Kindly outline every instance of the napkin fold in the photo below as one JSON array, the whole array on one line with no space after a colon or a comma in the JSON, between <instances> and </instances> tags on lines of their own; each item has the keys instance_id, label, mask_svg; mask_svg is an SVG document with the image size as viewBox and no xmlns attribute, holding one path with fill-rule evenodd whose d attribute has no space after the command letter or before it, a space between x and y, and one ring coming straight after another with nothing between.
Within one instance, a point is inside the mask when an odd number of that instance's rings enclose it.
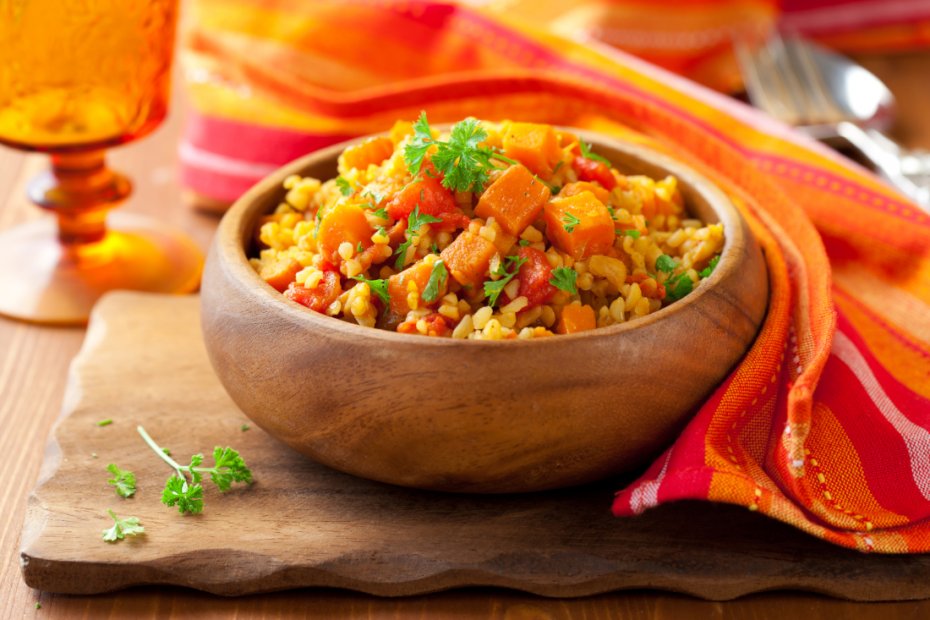
<instances>
[{"instance_id":1,"label":"napkin fold","mask_svg":"<svg viewBox=\"0 0 930 620\"><path fill-rule=\"evenodd\" d=\"M716 181L742 211L765 251L771 287L768 315L750 352L699 411L672 446L634 483L617 493L612 510L619 516L633 515L664 502L688 498L736 504L780 520L836 544L865 551L902 553L930 551L930 217L862 168L741 103L617 49L622 34L666 32L662 37L636 39L668 68L701 74L705 83L724 88L732 81L720 48L737 30L770 27L779 19L845 43L907 45L926 42L930 27L928 3L821 0L814 2L720 2L685 0L664 3L507 1L460 5L438 2L254 0L198 0L192 5L183 58L193 108L181 149L184 182L193 192L222 206L279 165L316 148L358 135L385 130L397 118L413 119L424 109L435 123L471 116L490 119L511 118L591 129L663 150ZM705 48L683 48L676 33L722 30L727 34ZM882 20L854 19L883 8Z\"/></svg>"}]
</instances>

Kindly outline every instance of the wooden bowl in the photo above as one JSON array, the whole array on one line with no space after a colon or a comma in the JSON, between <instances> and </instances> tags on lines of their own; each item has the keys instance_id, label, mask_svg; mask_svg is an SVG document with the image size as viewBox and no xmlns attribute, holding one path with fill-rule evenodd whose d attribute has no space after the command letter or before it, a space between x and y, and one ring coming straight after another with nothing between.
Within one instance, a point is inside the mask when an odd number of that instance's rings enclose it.
<instances>
[{"instance_id":1,"label":"wooden bowl","mask_svg":"<svg viewBox=\"0 0 930 620\"><path fill-rule=\"evenodd\" d=\"M622 171L658 177L675 174L690 211L706 221L722 221L726 239L720 262L711 276L684 299L634 322L580 333L530 341L465 341L394 333L355 325L319 314L289 300L259 279L246 257L258 221L283 199L282 181L292 173L326 179L336 175L336 160L346 143L319 151L284 166L244 194L223 218L206 264L202 287L202 327L213 366L235 403L259 426L292 448L325 465L363 477L404 486L456 492L518 492L542 490L584 483L641 467L668 445L751 344L766 312L768 285L762 253L742 217L723 194L702 176L672 159L637 146L578 131Z\"/></svg>"}]
</instances>

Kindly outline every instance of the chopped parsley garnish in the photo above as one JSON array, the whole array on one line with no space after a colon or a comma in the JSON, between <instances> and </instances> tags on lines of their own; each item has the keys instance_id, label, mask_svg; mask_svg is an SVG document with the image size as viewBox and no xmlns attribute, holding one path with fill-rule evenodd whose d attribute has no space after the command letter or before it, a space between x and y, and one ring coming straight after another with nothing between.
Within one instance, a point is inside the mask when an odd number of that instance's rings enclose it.
<instances>
[{"instance_id":1,"label":"chopped parsley garnish","mask_svg":"<svg viewBox=\"0 0 930 620\"><path fill-rule=\"evenodd\" d=\"M130 471L121 469L116 465L111 463L107 466L107 470L113 475L113 478L107 480L108 484L113 485L117 494L121 497L126 498L132 497L136 491L136 479L134 473Z\"/></svg>"},{"instance_id":2,"label":"chopped parsley garnish","mask_svg":"<svg viewBox=\"0 0 930 620\"><path fill-rule=\"evenodd\" d=\"M668 274L672 273L677 266L677 261L668 255L662 254L656 260L655 266L657 270Z\"/></svg>"},{"instance_id":3,"label":"chopped parsley garnish","mask_svg":"<svg viewBox=\"0 0 930 620\"><path fill-rule=\"evenodd\" d=\"M389 220L389 217L385 207L383 207L373 211L373 215L381 219Z\"/></svg>"},{"instance_id":4,"label":"chopped parsley garnish","mask_svg":"<svg viewBox=\"0 0 930 620\"><path fill-rule=\"evenodd\" d=\"M384 303L388 303L390 299L388 291L388 281L385 279L368 279L360 275L356 275L351 278L358 281L367 283L371 291L375 293Z\"/></svg>"},{"instance_id":5,"label":"chopped parsley garnish","mask_svg":"<svg viewBox=\"0 0 930 620\"><path fill-rule=\"evenodd\" d=\"M614 208L608 205L607 207L606 207L610 216L612 220L616 220L616 213Z\"/></svg>"},{"instance_id":6,"label":"chopped parsley garnish","mask_svg":"<svg viewBox=\"0 0 930 620\"><path fill-rule=\"evenodd\" d=\"M640 238L641 234L639 230L633 229L622 231L617 231L617 235L623 235L628 236L634 239Z\"/></svg>"},{"instance_id":7,"label":"chopped parsley garnish","mask_svg":"<svg viewBox=\"0 0 930 620\"><path fill-rule=\"evenodd\" d=\"M496 305L499 297L505 287L516 275L519 271L520 267L525 263L527 259L523 257L513 256L506 257L507 267L503 263L493 273L502 277L497 280L489 280L484 282L484 293L488 300L488 305L492 307Z\"/></svg>"},{"instance_id":8,"label":"chopped parsley garnish","mask_svg":"<svg viewBox=\"0 0 930 620\"><path fill-rule=\"evenodd\" d=\"M370 197L376 203L381 203L385 197L369 189L368 189L362 193L362 197Z\"/></svg>"},{"instance_id":9,"label":"chopped parsley garnish","mask_svg":"<svg viewBox=\"0 0 930 620\"><path fill-rule=\"evenodd\" d=\"M567 267L559 267L552 270L552 276L548 282L559 289L574 295L577 294L576 282L578 273L573 268Z\"/></svg>"},{"instance_id":10,"label":"chopped parsley garnish","mask_svg":"<svg viewBox=\"0 0 930 620\"><path fill-rule=\"evenodd\" d=\"M343 196L349 196L354 192L349 182L343 177L338 176L335 181L338 188L340 192Z\"/></svg>"},{"instance_id":11,"label":"chopped parsley garnish","mask_svg":"<svg viewBox=\"0 0 930 620\"><path fill-rule=\"evenodd\" d=\"M675 276L665 283L667 294L672 300L679 300L693 291L693 283L690 277L686 273L682 273Z\"/></svg>"},{"instance_id":12,"label":"chopped parsley garnish","mask_svg":"<svg viewBox=\"0 0 930 620\"><path fill-rule=\"evenodd\" d=\"M491 158L517 163L495 152L489 146L479 146L487 137L487 133L476 119L468 118L452 126L448 142L434 139L425 112L421 113L414 125L414 136L404 150L404 158L410 173L415 176L420 173L424 159L431 148L436 147L431 159L433 165L442 175L442 185L448 189L462 191L479 191L488 180L488 172L494 168Z\"/></svg>"},{"instance_id":13,"label":"chopped parsley garnish","mask_svg":"<svg viewBox=\"0 0 930 620\"><path fill-rule=\"evenodd\" d=\"M699 276L702 278L707 278L712 274L720 259L720 255L716 255L710 260L708 264L704 269L699 272Z\"/></svg>"},{"instance_id":14,"label":"chopped parsley garnish","mask_svg":"<svg viewBox=\"0 0 930 620\"><path fill-rule=\"evenodd\" d=\"M591 145L586 143L583 141L579 141L579 146L582 156L587 159L603 163L609 167L611 166L611 162L603 156L596 154L591 151Z\"/></svg>"},{"instance_id":15,"label":"chopped parsley garnish","mask_svg":"<svg viewBox=\"0 0 930 620\"><path fill-rule=\"evenodd\" d=\"M407 250L412 243L412 236L419 231L420 227L424 224L443 222L441 218L435 217L428 214L421 214L417 205L408 217L408 223L406 231L407 235L407 239L399 245L394 254L398 257L395 263L395 269L399 270L403 267L406 257Z\"/></svg>"},{"instance_id":16,"label":"chopped parsley garnish","mask_svg":"<svg viewBox=\"0 0 930 620\"><path fill-rule=\"evenodd\" d=\"M439 296L440 291L445 287L448 276L448 272L442 260L438 260L433 265L430 276L422 294L423 301L430 303L436 300Z\"/></svg>"},{"instance_id":17,"label":"chopped parsley garnish","mask_svg":"<svg viewBox=\"0 0 930 620\"><path fill-rule=\"evenodd\" d=\"M145 533L144 527L140 523L139 518L132 516L124 518L119 518L113 511L108 509L107 511L114 523L113 526L103 531L102 536L103 540L107 542L113 543L123 539L127 536L136 536Z\"/></svg>"},{"instance_id":18,"label":"chopped parsley garnish","mask_svg":"<svg viewBox=\"0 0 930 620\"><path fill-rule=\"evenodd\" d=\"M519 245L522 247L526 247L530 245L532 243L528 240L524 239L520 239L519 241Z\"/></svg>"},{"instance_id":19,"label":"chopped parsley garnish","mask_svg":"<svg viewBox=\"0 0 930 620\"><path fill-rule=\"evenodd\" d=\"M250 430L250 425L246 423L243 423L240 427L240 431L245 432Z\"/></svg>"},{"instance_id":20,"label":"chopped parsley garnish","mask_svg":"<svg viewBox=\"0 0 930 620\"><path fill-rule=\"evenodd\" d=\"M570 213L566 213L562 219L563 227L567 233L572 233L577 225L581 223L580 219L574 215Z\"/></svg>"}]
</instances>

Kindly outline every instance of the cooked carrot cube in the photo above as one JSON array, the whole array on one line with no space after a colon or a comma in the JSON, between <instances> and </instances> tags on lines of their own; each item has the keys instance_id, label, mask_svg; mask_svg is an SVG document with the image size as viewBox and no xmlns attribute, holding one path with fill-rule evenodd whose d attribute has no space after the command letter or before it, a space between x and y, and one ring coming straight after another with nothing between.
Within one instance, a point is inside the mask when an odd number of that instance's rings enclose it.
<instances>
[{"instance_id":1,"label":"cooked carrot cube","mask_svg":"<svg viewBox=\"0 0 930 620\"><path fill-rule=\"evenodd\" d=\"M445 294L445 287L440 288L439 293L433 302L426 302L423 298L423 293L426 288L434 267L434 262L429 262L425 260L421 260L399 273L392 276L388 279L388 291L390 299L390 308L393 313L403 317L412 309L408 301L411 292L409 283L414 281L418 300L417 307L422 307L433 303Z\"/></svg>"},{"instance_id":2,"label":"cooked carrot cube","mask_svg":"<svg viewBox=\"0 0 930 620\"><path fill-rule=\"evenodd\" d=\"M394 150L394 142L388 137L372 137L352 146L346 148L340 157L340 170L357 169L366 171L370 164L379 165L392 155Z\"/></svg>"},{"instance_id":3,"label":"cooked carrot cube","mask_svg":"<svg viewBox=\"0 0 930 620\"><path fill-rule=\"evenodd\" d=\"M565 184L557 196L561 198L568 197L579 194L584 191L591 191L597 199L606 205L609 199L610 192L603 187L594 183L586 181L580 181Z\"/></svg>"},{"instance_id":4,"label":"cooked carrot cube","mask_svg":"<svg viewBox=\"0 0 930 620\"><path fill-rule=\"evenodd\" d=\"M615 238L614 223L605 205L599 201L591 191L584 191L572 196L555 198L544 206L544 218L546 225L546 235L556 248L569 254L577 260L596 254L606 254L613 245Z\"/></svg>"},{"instance_id":5,"label":"cooked carrot cube","mask_svg":"<svg viewBox=\"0 0 930 620\"><path fill-rule=\"evenodd\" d=\"M555 166L561 157L561 152L558 138L553 128L548 125L529 123L510 123L505 125L502 143L505 155L522 163L535 174L543 176L551 175Z\"/></svg>"},{"instance_id":6,"label":"cooked carrot cube","mask_svg":"<svg viewBox=\"0 0 930 620\"><path fill-rule=\"evenodd\" d=\"M518 165L509 168L489 186L481 197L475 209L477 215L486 219L493 216L503 230L511 235L519 236L526 227L534 221L538 214L550 197L550 190L532 175L526 167Z\"/></svg>"},{"instance_id":7,"label":"cooked carrot cube","mask_svg":"<svg viewBox=\"0 0 930 620\"><path fill-rule=\"evenodd\" d=\"M317 241L319 250L328 261L339 262L338 249L341 243L348 242L355 248L360 243L364 249L372 244L371 237L373 230L366 217L362 208L353 204L338 204L322 217L317 232Z\"/></svg>"},{"instance_id":8,"label":"cooked carrot cube","mask_svg":"<svg viewBox=\"0 0 930 620\"><path fill-rule=\"evenodd\" d=\"M583 305L577 302L574 302L563 307L556 331L561 334L569 334L596 328L596 320L595 313L592 307L588 305Z\"/></svg>"},{"instance_id":9,"label":"cooked carrot cube","mask_svg":"<svg viewBox=\"0 0 930 620\"><path fill-rule=\"evenodd\" d=\"M480 286L485 279L491 259L497 251L495 245L482 237L464 230L452 243L443 250L440 255L452 277L464 286Z\"/></svg>"},{"instance_id":10,"label":"cooked carrot cube","mask_svg":"<svg viewBox=\"0 0 930 620\"><path fill-rule=\"evenodd\" d=\"M288 256L284 256L267 262L262 259L259 271L260 277L279 292L283 292L287 289L289 284L293 281L297 273L302 269L302 265L296 260Z\"/></svg>"}]
</instances>

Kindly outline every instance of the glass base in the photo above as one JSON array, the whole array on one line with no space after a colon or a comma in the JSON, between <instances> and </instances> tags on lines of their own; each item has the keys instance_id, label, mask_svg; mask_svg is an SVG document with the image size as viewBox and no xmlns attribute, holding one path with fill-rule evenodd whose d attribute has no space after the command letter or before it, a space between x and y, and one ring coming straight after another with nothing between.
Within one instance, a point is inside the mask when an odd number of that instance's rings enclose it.
<instances>
[{"instance_id":1,"label":"glass base","mask_svg":"<svg viewBox=\"0 0 930 620\"><path fill-rule=\"evenodd\" d=\"M193 292L198 289L203 263L203 255L197 246L185 236L153 219L134 214L114 213L108 219L109 231L101 242L70 247L59 243L55 218L45 218L0 233L0 314L15 319L44 324L77 325L86 323L93 306L100 296L109 291L121 289L177 294Z\"/></svg>"}]
</instances>

